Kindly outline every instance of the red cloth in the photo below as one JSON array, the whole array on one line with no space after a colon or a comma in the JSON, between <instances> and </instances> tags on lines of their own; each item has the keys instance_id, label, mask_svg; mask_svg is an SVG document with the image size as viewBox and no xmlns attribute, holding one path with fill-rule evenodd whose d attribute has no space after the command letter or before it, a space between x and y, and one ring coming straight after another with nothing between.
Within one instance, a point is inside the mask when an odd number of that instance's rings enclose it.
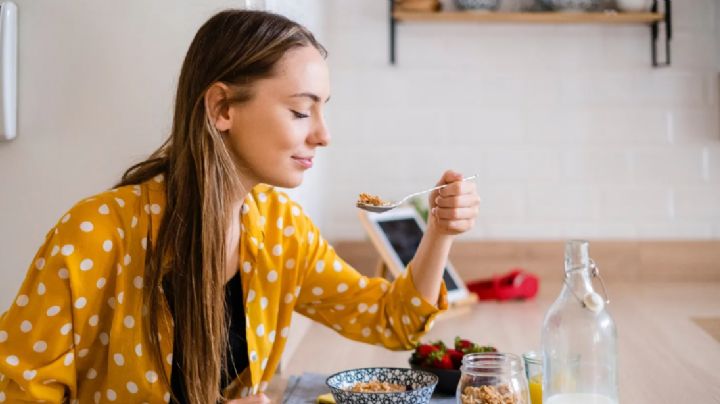
<instances>
[{"instance_id":1,"label":"red cloth","mask_svg":"<svg viewBox=\"0 0 720 404\"><path fill-rule=\"evenodd\" d=\"M477 295L480 300L497 300L501 301L517 299L528 299L532 298L536 295L539 288L539 281L538 277L525 271L520 268L513 268L510 272L500 275L496 275L489 279L480 279L466 283L469 290Z\"/></svg>"}]
</instances>

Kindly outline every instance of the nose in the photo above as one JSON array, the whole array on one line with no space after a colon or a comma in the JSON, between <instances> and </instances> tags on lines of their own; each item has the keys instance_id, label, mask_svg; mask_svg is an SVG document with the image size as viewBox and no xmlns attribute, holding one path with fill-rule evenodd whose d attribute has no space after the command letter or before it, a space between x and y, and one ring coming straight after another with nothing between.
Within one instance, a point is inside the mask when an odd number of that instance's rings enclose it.
<instances>
[{"instance_id":1,"label":"nose","mask_svg":"<svg viewBox=\"0 0 720 404\"><path fill-rule=\"evenodd\" d=\"M321 146L325 147L328 146L331 138L328 128L323 117L320 117L309 139L308 139L313 146Z\"/></svg>"}]
</instances>

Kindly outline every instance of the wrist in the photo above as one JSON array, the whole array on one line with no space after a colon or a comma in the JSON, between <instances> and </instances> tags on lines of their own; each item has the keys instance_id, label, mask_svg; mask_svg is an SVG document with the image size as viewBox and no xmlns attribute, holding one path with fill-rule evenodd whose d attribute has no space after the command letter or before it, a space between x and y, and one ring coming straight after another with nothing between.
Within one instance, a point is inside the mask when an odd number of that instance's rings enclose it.
<instances>
[{"instance_id":1,"label":"wrist","mask_svg":"<svg viewBox=\"0 0 720 404\"><path fill-rule=\"evenodd\" d=\"M432 217L431 217L426 230L425 234L436 242L442 242L444 241L451 242L456 238L456 234L449 233L444 231L438 227Z\"/></svg>"}]
</instances>

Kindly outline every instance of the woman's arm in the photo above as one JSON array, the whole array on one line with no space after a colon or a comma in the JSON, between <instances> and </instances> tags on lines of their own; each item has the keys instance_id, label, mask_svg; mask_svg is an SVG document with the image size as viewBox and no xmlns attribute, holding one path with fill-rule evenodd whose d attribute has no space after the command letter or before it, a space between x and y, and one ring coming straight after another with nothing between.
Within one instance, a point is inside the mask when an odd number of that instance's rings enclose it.
<instances>
[{"instance_id":1,"label":"woman's arm","mask_svg":"<svg viewBox=\"0 0 720 404\"><path fill-rule=\"evenodd\" d=\"M450 184L446 187L432 193L429 198L430 212L428 216L428 226L414 257L411 264L413 268L414 282L417 289L428 302L437 302L444 269L446 265L450 249L455 236L471 229L478 214L480 199L477 194L475 183L471 181L461 182L462 174L451 171L446 171L437 185Z\"/></svg>"}]
</instances>

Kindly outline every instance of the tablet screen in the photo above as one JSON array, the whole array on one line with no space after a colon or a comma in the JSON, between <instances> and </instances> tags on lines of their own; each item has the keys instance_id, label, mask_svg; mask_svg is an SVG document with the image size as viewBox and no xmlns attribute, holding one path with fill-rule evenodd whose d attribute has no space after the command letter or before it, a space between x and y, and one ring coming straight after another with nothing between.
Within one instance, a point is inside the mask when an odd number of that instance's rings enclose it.
<instances>
[{"instance_id":1,"label":"tablet screen","mask_svg":"<svg viewBox=\"0 0 720 404\"><path fill-rule=\"evenodd\" d=\"M423 236L423 231L414 218L405 218L386 221L379 220L378 224L384 233L402 262L403 266L407 266L414 256L417 249ZM454 290L459 288L446 268L442 275L448 290Z\"/></svg>"}]
</instances>

